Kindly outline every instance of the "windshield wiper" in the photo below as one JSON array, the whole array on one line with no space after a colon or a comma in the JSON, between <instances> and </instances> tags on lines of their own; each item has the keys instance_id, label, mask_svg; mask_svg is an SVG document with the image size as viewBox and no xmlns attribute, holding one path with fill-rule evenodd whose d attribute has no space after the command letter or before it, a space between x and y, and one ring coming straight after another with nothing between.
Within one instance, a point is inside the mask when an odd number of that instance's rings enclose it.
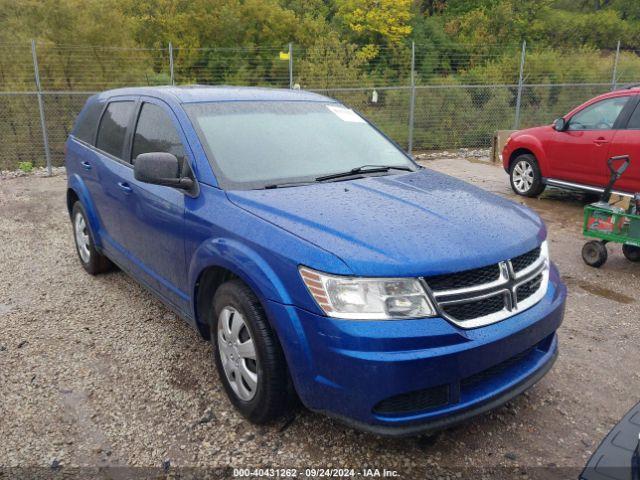
<instances>
[{"instance_id":1,"label":"windshield wiper","mask_svg":"<svg viewBox=\"0 0 640 480\"><path fill-rule=\"evenodd\" d=\"M265 189L273 189L309 185L318 182L366 173L375 173L386 172L391 170L414 171L410 166L395 166L373 165L364 165L344 172L339 172L318 177L313 180L308 180L293 182L288 182L269 184L263 187Z\"/></svg>"},{"instance_id":2,"label":"windshield wiper","mask_svg":"<svg viewBox=\"0 0 640 480\"><path fill-rule=\"evenodd\" d=\"M272 189L299 186L309 185L316 182L314 181L300 181L298 182L286 182L274 184L270 184L263 187L265 189Z\"/></svg>"},{"instance_id":3,"label":"windshield wiper","mask_svg":"<svg viewBox=\"0 0 640 480\"><path fill-rule=\"evenodd\" d=\"M365 165L358 167L356 167L348 171L335 173L322 176L316 178L315 180L320 182L322 181L340 178L365 173L375 173L386 172L393 169L393 170L414 171L412 167L406 166L395 166L373 165Z\"/></svg>"}]
</instances>

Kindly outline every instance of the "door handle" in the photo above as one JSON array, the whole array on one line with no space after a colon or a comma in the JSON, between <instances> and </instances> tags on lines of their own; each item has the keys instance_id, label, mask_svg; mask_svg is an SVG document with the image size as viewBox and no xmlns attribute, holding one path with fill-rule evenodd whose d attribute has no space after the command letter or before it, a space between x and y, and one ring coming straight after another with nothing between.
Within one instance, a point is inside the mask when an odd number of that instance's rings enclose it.
<instances>
[{"instance_id":1,"label":"door handle","mask_svg":"<svg viewBox=\"0 0 640 480\"><path fill-rule=\"evenodd\" d=\"M609 143L609 141L602 137L594 140L594 141L592 142L598 146Z\"/></svg>"},{"instance_id":2,"label":"door handle","mask_svg":"<svg viewBox=\"0 0 640 480\"><path fill-rule=\"evenodd\" d=\"M132 193L132 189L127 182L118 182L118 187L127 194Z\"/></svg>"},{"instance_id":3,"label":"door handle","mask_svg":"<svg viewBox=\"0 0 640 480\"><path fill-rule=\"evenodd\" d=\"M86 170L91 170L92 167L90 163L86 161L82 161L81 163L82 167Z\"/></svg>"}]
</instances>

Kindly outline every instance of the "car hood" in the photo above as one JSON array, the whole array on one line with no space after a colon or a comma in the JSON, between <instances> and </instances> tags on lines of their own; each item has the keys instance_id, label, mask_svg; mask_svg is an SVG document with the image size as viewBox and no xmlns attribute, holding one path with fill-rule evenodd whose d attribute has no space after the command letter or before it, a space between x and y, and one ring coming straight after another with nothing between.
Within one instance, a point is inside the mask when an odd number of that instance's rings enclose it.
<instances>
[{"instance_id":1,"label":"car hood","mask_svg":"<svg viewBox=\"0 0 640 480\"><path fill-rule=\"evenodd\" d=\"M517 131L512 134L512 138L517 138L521 136L527 135L531 135L535 136L538 134L546 132L554 128L550 125L545 125L541 126L533 127Z\"/></svg>"},{"instance_id":2,"label":"car hood","mask_svg":"<svg viewBox=\"0 0 640 480\"><path fill-rule=\"evenodd\" d=\"M349 181L313 184L306 186L265 190L227 191L229 199L238 206L339 257L354 275L373 276L405 276L430 275L475 268L511 258L535 248L546 236L545 226L538 216L527 208L446 175L426 169L409 174L370 177Z\"/></svg>"}]
</instances>

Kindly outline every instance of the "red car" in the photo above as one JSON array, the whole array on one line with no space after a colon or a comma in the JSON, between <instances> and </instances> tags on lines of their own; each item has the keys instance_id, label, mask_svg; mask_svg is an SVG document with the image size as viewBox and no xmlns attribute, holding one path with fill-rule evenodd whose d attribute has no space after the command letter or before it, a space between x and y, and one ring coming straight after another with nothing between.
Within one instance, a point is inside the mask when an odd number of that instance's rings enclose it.
<instances>
[{"instance_id":1,"label":"red car","mask_svg":"<svg viewBox=\"0 0 640 480\"><path fill-rule=\"evenodd\" d=\"M512 133L503 150L502 159L504 168L509 173L512 187L515 193L530 197L540 195L547 185L596 193L600 193L608 182L610 174L607 165L607 159L612 156L627 155L631 156L631 165L615 185L617 193L631 193L640 192L640 104L640 89L635 86L601 95L581 105L550 125L531 128Z\"/></svg>"}]
</instances>

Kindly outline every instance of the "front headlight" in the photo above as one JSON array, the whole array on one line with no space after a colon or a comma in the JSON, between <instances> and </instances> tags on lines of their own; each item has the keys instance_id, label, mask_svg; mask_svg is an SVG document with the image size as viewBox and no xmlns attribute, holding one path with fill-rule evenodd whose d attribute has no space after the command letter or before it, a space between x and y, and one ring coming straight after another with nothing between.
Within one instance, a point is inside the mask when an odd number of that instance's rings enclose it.
<instances>
[{"instance_id":1,"label":"front headlight","mask_svg":"<svg viewBox=\"0 0 640 480\"><path fill-rule=\"evenodd\" d=\"M420 282L417 278L382 278L352 277L333 275L318 272L305 267L300 267L299 271L306 286L318 305L327 316L349 319L378 320L429 317L436 314L435 309Z\"/></svg>"}]
</instances>

